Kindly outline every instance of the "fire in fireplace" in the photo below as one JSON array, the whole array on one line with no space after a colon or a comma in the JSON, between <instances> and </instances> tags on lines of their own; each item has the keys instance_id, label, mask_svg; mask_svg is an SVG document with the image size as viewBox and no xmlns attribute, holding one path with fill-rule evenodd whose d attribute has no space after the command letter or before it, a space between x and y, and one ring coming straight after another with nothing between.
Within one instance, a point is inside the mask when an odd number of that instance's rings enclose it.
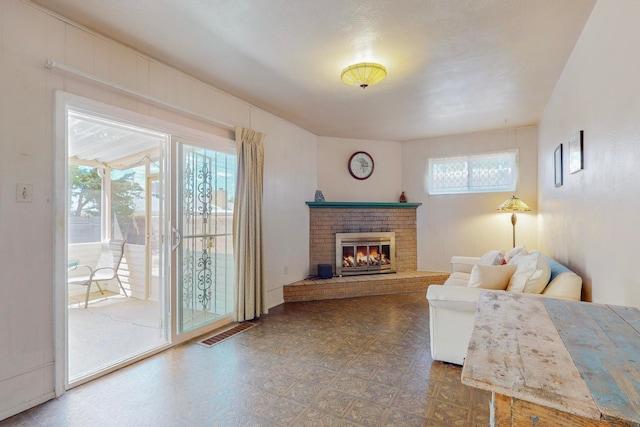
<instances>
[{"instance_id":1,"label":"fire in fireplace","mask_svg":"<svg viewBox=\"0 0 640 427\"><path fill-rule=\"evenodd\" d=\"M345 275L388 273L395 272L395 232L366 232L364 233L336 233L336 275L340 276Z\"/></svg>"}]
</instances>

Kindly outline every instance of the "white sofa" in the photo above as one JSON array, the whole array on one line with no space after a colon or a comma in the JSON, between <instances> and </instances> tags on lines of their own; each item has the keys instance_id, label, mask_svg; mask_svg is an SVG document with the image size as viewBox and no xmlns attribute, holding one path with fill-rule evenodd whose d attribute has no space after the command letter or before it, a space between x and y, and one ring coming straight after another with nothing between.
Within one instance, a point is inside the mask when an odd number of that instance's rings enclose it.
<instances>
[{"instance_id":1,"label":"white sofa","mask_svg":"<svg viewBox=\"0 0 640 427\"><path fill-rule=\"evenodd\" d=\"M539 252L528 253L525 249L523 254L536 259L537 267L534 271L524 272L525 268L517 262L524 259L517 256L510 259L508 264L483 267L481 263L483 257L466 257L454 256L451 260L451 275L444 285L430 285L427 294L430 311L430 333L431 355L432 359L462 365L466 354L469 341L473 330L478 297L481 291L494 287L502 288L504 283L496 284L492 277L488 286L478 282L478 277L482 278L482 272L508 271L501 276L512 274L505 290L489 289L493 292L520 292L547 297L552 297L579 301L581 297L582 279L571 270ZM535 278L539 284L535 289L525 286L525 290L515 282Z\"/></svg>"}]
</instances>

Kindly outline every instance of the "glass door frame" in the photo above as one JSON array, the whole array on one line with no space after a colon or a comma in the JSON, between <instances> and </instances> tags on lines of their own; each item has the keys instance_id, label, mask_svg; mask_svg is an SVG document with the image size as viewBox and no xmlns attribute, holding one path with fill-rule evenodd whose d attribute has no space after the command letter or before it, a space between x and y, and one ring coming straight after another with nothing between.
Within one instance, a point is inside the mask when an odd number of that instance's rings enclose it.
<instances>
[{"instance_id":1,"label":"glass door frame","mask_svg":"<svg viewBox=\"0 0 640 427\"><path fill-rule=\"evenodd\" d=\"M149 298L151 294L151 289L153 285L153 268L152 255L153 251L152 244L152 234L153 230L151 225L153 221L153 182L158 182L158 189L161 190L161 176L157 173L147 173L146 179L145 196L146 213L145 217L146 225L146 233L145 240L146 246L145 255L146 273L145 294L145 298ZM158 243L162 244L162 238L163 234L161 229L164 215L160 214L158 221ZM162 294L158 293L159 300L162 304L163 299ZM158 282L162 279L162 272L159 273ZM161 251L163 246L160 246Z\"/></svg>"}]
</instances>

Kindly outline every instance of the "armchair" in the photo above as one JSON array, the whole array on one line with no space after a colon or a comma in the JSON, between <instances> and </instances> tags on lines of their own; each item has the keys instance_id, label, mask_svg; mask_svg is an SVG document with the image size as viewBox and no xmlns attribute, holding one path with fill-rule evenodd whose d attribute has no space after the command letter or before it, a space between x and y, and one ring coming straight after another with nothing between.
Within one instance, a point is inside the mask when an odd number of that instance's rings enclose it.
<instances>
[{"instance_id":1,"label":"armchair","mask_svg":"<svg viewBox=\"0 0 640 427\"><path fill-rule=\"evenodd\" d=\"M104 294L103 290L99 282L116 279L125 296L129 297L119 277L117 272L123 257L124 247L126 240L111 240L107 242L103 242L100 256L96 264L93 268L87 265L79 265L75 268L83 268L88 270L89 275L70 277L67 284L87 286L84 309L88 306L89 295L91 291L91 284L95 283L102 294Z\"/></svg>"}]
</instances>

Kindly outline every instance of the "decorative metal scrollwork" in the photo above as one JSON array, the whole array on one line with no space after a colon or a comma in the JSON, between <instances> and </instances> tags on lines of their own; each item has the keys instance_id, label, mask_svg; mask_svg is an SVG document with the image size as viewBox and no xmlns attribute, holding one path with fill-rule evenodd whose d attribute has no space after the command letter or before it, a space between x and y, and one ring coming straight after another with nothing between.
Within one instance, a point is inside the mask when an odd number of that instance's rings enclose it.
<instances>
[{"instance_id":1,"label":"decorative metal scrollwork","mask_svg":"<svg viewBox=\"0 0 640 427\"><path fill-rule=\"evenodd\" d=\"M202 217L203 225L207 224L212 211L212 199L213 195L212 176L208 164L209 159L204 156L202 167L198 172L197 177L200 180L197 187L198 189L198 202L199 200L198 212Z\"/></svg>"},{"instance_id":2,"label":"decorative metal scrollwork","mask_svg":"<svg viewBox=\"0 0 640 427\"><path fill-rule=\"evenodd\" d=\"M190 226L194 213L194 189L191 164L193 160L193 154L187 154L185 157L185 165L183 179L183 218L186 228ZM193 268L193 251L186 243L183 250L183 272L182 276L183 284L182 288L183 300L183 306L188 309L193 296L194 285Z\"/></svg>"},{"instance_id":3,"label":"decorative metal scrollwork","mask_svg":"<svg viewBox=\"0 0 640 427\"><path fill-rule=\"evenodd\" d=\"M182 288L183 300L183 306L188 308L193 297L194 284L193 267L193 251L189 248L185 248L183 258L183 272L182 276L183 284Z\"/></svg>"},{"instance_id":4,"label":"decorative metal scrollwork","mask_svg":"<svg viewBox=\"0 0 640 427\"><path fill-rule=\"evenodd\" d=\"M199 292L198 295L198 301L202 304L203 310L207 310L211 299L211 292L212 280L211 265L212 261L209 255L207 247L203 245L203 249L202 254L197 263L197 287Z\"/></svg>"},{"instance_id":5,"label":"decorative metal scrollwork","mask_svg":"<svg viewBox=\"0 0 640 427\"><path fill-rule=\"evenodd\" d=\"M192 156L188 156L186 162L184 173L184 177L183 182L184 186L183 193L183 211L186 223L189 224L194 211L194 187L192 179L192 171L191 167L190 162Z\"/></svg>"},{"instance_id":6,"label":"decorative metal scrollwork","mask_svg":"<svg viewBox=\"0 0 640 427\"><path fill-rule=\"evenodd\" d=\"M185 156L184 183L183 217L191 235L207 235L209 231L209 220L213 211L212 204L213 192L212 175L210 166L211 158L200 153L190 152ZM194 239L189 239L190 243L185 250L183 265L183 299L185 308L189 308L193 311L206 311L210 308L211 302L213 281L211 268L212 262L209 252L209 242L207 238L202 238L200 244ZM201 216L201 225L197 226L197 216Z\"/></svg>"}]
</instances>

